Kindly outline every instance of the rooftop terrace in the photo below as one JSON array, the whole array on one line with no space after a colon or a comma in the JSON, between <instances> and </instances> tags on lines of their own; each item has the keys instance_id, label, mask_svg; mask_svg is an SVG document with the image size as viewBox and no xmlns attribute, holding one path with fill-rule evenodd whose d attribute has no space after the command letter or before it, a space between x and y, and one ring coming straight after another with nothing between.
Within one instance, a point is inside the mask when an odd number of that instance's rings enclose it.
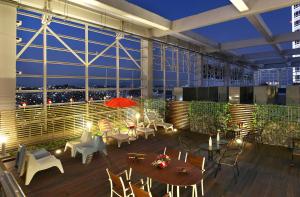
<instances>
[{"instance_id":1,"label":"rooftop terrace","mask_svg":"<svg viewBox=\"0 0 300 197\"><path fill-rule=\"evenodd\" d=\"M168 186L168 196L298 196L300 192L298 188L300 141L300 71L299 67L300 0L184 0L145 1L136 0L0 0L0 179L1 189L6 196L109 196L112 190L122 196L137 196L164 195ZM142 178L148 188L143 191L129 185L129 175L125 178L116 173L133 168L133 178Z\"/></svg>"}]
</instances>

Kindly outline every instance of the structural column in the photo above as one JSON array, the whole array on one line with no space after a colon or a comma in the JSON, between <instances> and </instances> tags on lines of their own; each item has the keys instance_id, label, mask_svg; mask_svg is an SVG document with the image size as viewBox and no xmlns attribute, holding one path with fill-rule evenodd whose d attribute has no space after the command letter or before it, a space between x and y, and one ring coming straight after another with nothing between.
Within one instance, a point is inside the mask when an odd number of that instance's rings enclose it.
<instances>
[{"instance_id":1,"label":"structural column","mask_svg":"<svg viewBox=\"0 0 300 197\"><path fill-rule=\"evenodd\" d=\"M195 74L196 86L199 87L203 86L203 56L198 54L197 54L196 59Z\"/></svg>"},{"instance_id":2,"label":"structural column","mask_svg":"<svg viewBox=\"0 0 300 197\"><path fill-rule=\"evenodd\" d=\"M231 73L231 72L230 64L229 63L225 63L224 68L224 86L228 87L228 86L232 85L230 84L231 80L231 75L230 77Z\"/></svg>"},{"instance_id":3,"label":"structural column","mask_svg":"<svg viewBox=\"0 0 300 197\"><path fill-rule=\"evenodd\" d=\"M161 44L161 66L163 73L163 99L166 99L166 48L164 44Z\"/></svg>"},{"instance_id":4,"label":"structural column","mask_svg":"<svg viewBox=\"0 0 300 197\"><path fill-rule=\"evenodd\" d=\"M119 39L120 39L117 35L116 40L116 97L120 97L120 56L119 51L120 53L119 48L120 48L119 45Z\"/></svg>"},{"instance_id":5,"label":"structural column","mask_svg":"<svg viewBox=\"0 0 300 197\"><path fill-rule=\"evenodd\" d=\"M15 97L16 95L16 8L6 5L0 4L0 111L14 109L16 101Z\"/></svg>"},{"instance_id":6,"label":"structural column","mask_svg":"<svg viewBox=\"0 0 300 197\"><path fill-rule=\"evenodd\" d=\"M89 63L89 45L88 41L89 41L88 33L89 29L88 25L85 25L85 99L87 103L89 100L89 67L88 69Z\"/></svg>"},{"instance_id":7,"label":"structural column","mask_svg":"<svg viewBox=\"0 0 300 197\"><path fill-rule=\"evenodd\" d=\"M153 92L153 45L152 41L145 40L141 40L141 85L142 87L141 92L142 98L152 98Z\"/></svg>"},{"instance_id":8,"label":"structural column","mask_svg":"<svg viewBox=\"0 0 300 197\"><path fill-rule=\"evenodd\" d=\"M13 143L17 137L15 124L14 124L16 116L15 112L16 100L16 16L17 12L15 7L4 5L0 3L0 135L3 135L7 137L7 147L10 148L12 147Z\"/></svg>"}]
</instances>

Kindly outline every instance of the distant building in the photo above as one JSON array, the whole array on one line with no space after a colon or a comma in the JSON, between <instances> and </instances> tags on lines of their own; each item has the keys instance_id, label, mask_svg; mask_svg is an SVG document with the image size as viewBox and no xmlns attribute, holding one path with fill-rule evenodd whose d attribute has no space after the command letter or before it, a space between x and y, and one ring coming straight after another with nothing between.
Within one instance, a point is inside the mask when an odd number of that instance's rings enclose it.
<instances>
[{"instance_id":1,"label":"distant building","mask_svg":"<svg viewBox=\"0 0 300 197\"><path fill-rule=\"evenodd\" d=\"M292 32L300 31L300 4L298 4L293 6L292 7ZM294 67L293 70L293 82L296 83L300 83L300 67ZM300 39L298 40L297 40L292 43L292 47L293 49L300 48ZM294 55L294 57L300 57L300 53L299 55Z\"/></svg>"}]
</instances>

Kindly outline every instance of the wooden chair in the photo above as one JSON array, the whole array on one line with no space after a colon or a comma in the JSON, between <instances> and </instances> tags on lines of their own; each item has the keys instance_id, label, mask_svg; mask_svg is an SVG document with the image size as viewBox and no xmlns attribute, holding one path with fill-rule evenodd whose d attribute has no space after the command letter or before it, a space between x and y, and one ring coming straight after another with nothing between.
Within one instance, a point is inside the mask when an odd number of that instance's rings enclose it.
<instances>
[{"instance_id":1,"label":"wooden chair","mask_svg":"<svg viewBox=\"0 0 300 197\"><path fill-rule=\"evenodd\" d=\"M163 154L164 154L168 155L171 159L180 160L181 156L181 151L180 151L173 149L165 147L164 150ZM171 185L171 194L173 195L174 187L175 186ZM167 186L167 192L169 192L170 186L168 183ZM152 185L151 183L150 187Z\"/></svg>"},{"instance_id":2,"label":"wooden chair","mask_svg":"<svg viewBox=\"0 0 300 197\"><path fill-rule=\"evenodd\" d=\"M205 171L205 157L200 156L196 156L191 154L186 153L185 158L185 162L187 162L196 167L200 169L201 169L202 173L206 172ZM201 184L201 193L203 197L204 195L204 183L203 183L204 181L202 177ZM193 191L193 195L197 196L197 185L192 185Z\"/></svg>"},{"instance_id":3,"label":"wooden chair","mask_svg":"<svg viewBox=\"0 0 300 197\"><path fill-rule=\"evenodd\" d=\"M133 184L129 183L134 197L152 197L152 194L149 188L149 185L146 183L148 190L149 191L145 191L144 188L145 185L142 181L141 185ZM166 194L162 197L171 197L171 193L170 192Z\"/></svg>"},{"instance_id":4,"label":"wooden chair","mask_svg":"<svg viewBox=\"0 0 300 197\"><path fill-rule=\"evenodd\" d=\"M128 197L133 195L129 185L131 173L131 168L129 171L125 170L122 172L118 174L115 174L112 172L107 168L106 169L109 178L111 189L111 197L115 194L120 197ZM125 175L125 182L123 179L121 175Z\"/></svg>"}]
</instances>

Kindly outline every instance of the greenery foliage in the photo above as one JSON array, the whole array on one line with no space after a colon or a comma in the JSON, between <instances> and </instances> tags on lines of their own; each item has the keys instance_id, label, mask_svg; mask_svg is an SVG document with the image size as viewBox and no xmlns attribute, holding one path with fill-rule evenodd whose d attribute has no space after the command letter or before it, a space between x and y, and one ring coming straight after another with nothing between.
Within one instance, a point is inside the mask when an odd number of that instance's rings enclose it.
<instances>
[{"instance_id":1,"label":"greenery foliage","mask_svg":"<svg viewBox=\"0 0 300 197\"><path fill-rule=\"evenodd\" d=\"M225 103L206 102L196 101L192 101L190 104L189 111L189 115L190 125L191 131L203 133L208 133L216 131L220 129L221 131L226 132L228 123L230 120L231 116L229 110L229 104Z\"/></svg>"},{"instance_id":2,"label":"greenery foliage","mask_svg":"<svg viewBox=\"0 0 300 197\"><path fill-rule=\"evenodd\" d=\"M268 105L255 105L255 109L253 113L253 128L262 132L262 139L264 143L273 145L288 146L290 145L290 137L300 137L300 107L292 106Z\"/></svg>"},{"instance_id":3,"label":"greenery foliage","mask_svg":"<svg viewBox=\"0 0 300 197\"><path fill-rule=\"evenodd\" d=\"M154 111L160 115L160 117L161 117L165 118L166 108L166 101L162 99L144 99L146 100L142 100L142 101L144 105L144 110L147 111Z\"/></svg>"}]
</instances>

